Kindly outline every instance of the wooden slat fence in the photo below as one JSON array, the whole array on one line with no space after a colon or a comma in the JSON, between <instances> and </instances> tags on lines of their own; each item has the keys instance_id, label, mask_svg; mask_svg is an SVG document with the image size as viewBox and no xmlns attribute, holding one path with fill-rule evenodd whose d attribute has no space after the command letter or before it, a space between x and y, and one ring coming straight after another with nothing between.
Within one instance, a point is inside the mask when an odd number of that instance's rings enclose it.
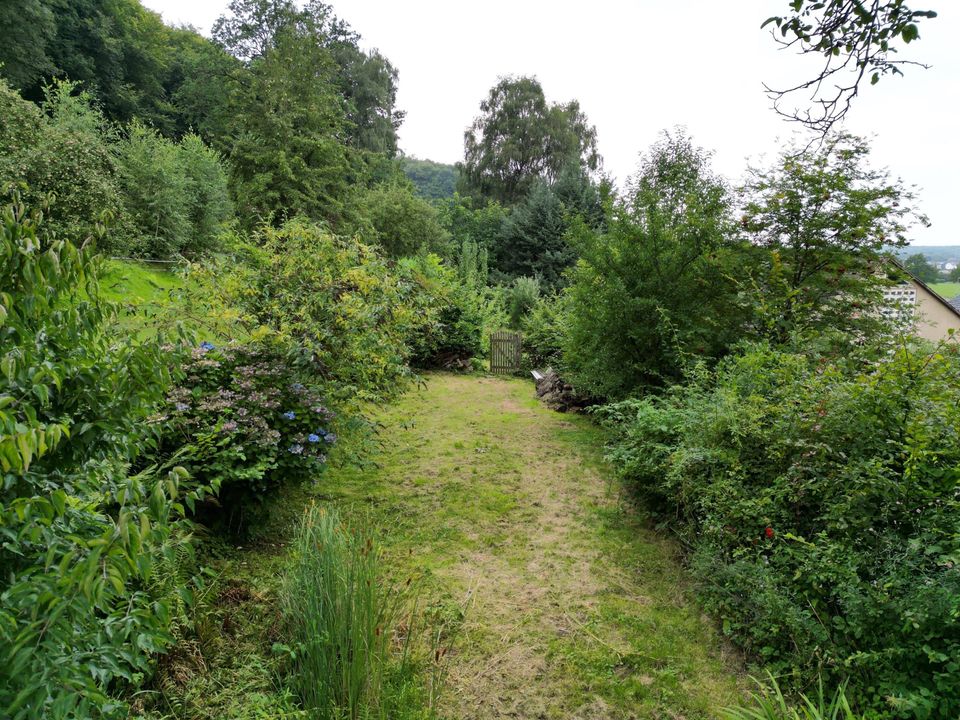
<instances>
[{"instance_id":1,"label":"wooden slat fence","mask_svg":"<svg viewBox=\"0 0 960 720\"><path fill-rule=\"evenodd\" d=\"M497 331L492 334L490 340L491 355L490 366L491 373L504 374L516 372L521 369L521 358L522 338L520 334L508 331Z\"/></svg>"}]
</instances>

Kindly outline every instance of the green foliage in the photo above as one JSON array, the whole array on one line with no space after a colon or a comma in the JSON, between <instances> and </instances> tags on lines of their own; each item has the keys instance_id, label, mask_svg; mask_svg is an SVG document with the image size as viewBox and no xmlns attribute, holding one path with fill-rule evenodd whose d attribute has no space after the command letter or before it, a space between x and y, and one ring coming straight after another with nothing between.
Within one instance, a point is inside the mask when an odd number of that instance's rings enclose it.
<instances>
[{"instance_id":1,"label":"green foliage","mask_svg":"<svg viewBox=\"0 0 960 720\"><path fill-rule=\"evenodd\" d=\"M489 252L495 248L501 234L508 214L506 210L497 203L476 206L472 199L455 193L452 198L438 202L441 224L451 235L455 246L462 247L464 242L472 242L482 251Z\"/></svg>"},{"instance_id":2,"label":"green foliage","mask_svg":"<svg viewBox=\"0 0 960 720\"><path fill-rule=\"evenodd\" d=\"M0 64L4 65L2 72L28 99L39 102L44 98L46 85L55 78L69 78L97 96L108 118L125 122L137 117L157 127L172 129L176 113L167 101L166 90L169 83L170 45L178 31L165 27L158 14L148 11L136 0L70 0L29 0L24 3L7 4L0 11L0 29L7 40L0 49Z\"/></svg>"},{"instance_id":3,"label":"green foliage","mask_svg":"<svg viewBox=\"0 0 960 720\"><path fill-rule=\"evenodd\" d=\"M802 694L799 698L799 706L792 706L783 693L777 681L773 676L769 676L767 684L760 684L760 690L752 695L750 705L727 709L722 714L723 720L861 720L861 716L852 711L846 698L846 686L842 683L831 697L826 696L822 682L818 683L818 694L812 698Z\"/></svg>"},{"instance_id":4,"label":"green foliage","mask_svg":"<svg viewBox=\"0 0 960 720\"><path fill-rule=\"evenodd\" d=\"M336 84L337 67L330 53L311 39L290 31L279 35L275 44L249 62L245 72L234 80L231 100L234 105L229 128L229 158L233 171L231 182L238 213L248 226L264 221L279 222L299 214L315 220L337 221L341 217L348 190L348 163L346 150L340 141L345 122Z\"/></svg>"},{"instance_id":5,"label":"green foliage","mask_svg":"<svg viewBox=\"0 0 960 720\"><path fill-rule=\"evenodd\" d=\"M471 239L467 238L461 242L457 259L457 272L460 279L464 284L476 290L486 287L489 275L488 262L488 255L487 250Z\"/></svg>"},{"instance_id":6,"label":"green foliage","mask_svg":"<svg viewBox=\"0 0 960 720\"><path fill-rule=\"evenodd\" d=\"M318 479L324 467L327 453L337 438L333 425L336 414L324 405L317 391L305 385L310 376L296 365L296 356L281 345L264 341L245 345L234 343L218 348L205 340L181 366L186 379L168 391L166 412L170 421L165 424L160 451L174 456L211 495L216 496L215 511L210 507L201 516L225 517L227 526L234 531L245 530L249 523L248 515L276 495L276 490L285 482Z\"/></svg>"},{"instance_id":7,"label":"green foliage","mask_svg":"<svg viewBox=\"0 0 960 720\"><path fill-rule=\"evenodd\" d=\"M576 258L575 252L566 241L567 225L564 205L545 183L538 183L530 191L528 196L512 210L505 222L495 248L493 264L497 277L512 278L524 276L538 276L548 287L556 287L560 284L563 272L572 265Z\"/></svg>"},{"instance_id":8,"label":"green foliage","mask_svg":"<svg viewBox=\"0 0 960 720\"><path fill-rule=\"evenodd\" d=\"M214 39L242 64L227 73L227 113L205 106L195 90L190 94L221 136L218 144L230 158L233 168L233 193L241 218L249 228L264 220L278 225L297 214L336 225L342 221L351 185L383 175L384 161L396 153L396 129L404 115L394 109L397 73L389 61L377 52L365 53L358 48L359 36L333 14L329 5L312 1L300 10L287 0L234 0L214 28Z\"/></svg>"},{"instance_id":9,"label":"green foliage","mask_svg":"<svg viewBox=\"0 0 960 720\"><path fill-rule=\"evenodd\" d=\"M449 256L449 235L440 224L437 211L429 202L415 195L407 184L377 185L360 193L354 211L363 224L368 224L373 230L372 237L380 246L387 257L396 258L412 255L422 251L432 252Z\"/></svg>"},{"instance_id":10,"label":"green foliage","mask_svg":"<svg viewBox=\"0 0 960 720\"><path fill-rule=\"evenodd\" d=\"M659 385L680 377L684 365L693 357L718 357L737 337L744 320L730 272L739 249L731 237L728 215L729 201L725 184L709 169L709 155L684 136L665 135L645 160L626 197L611 207L605 230L593 230L581 221L570 238L581 258L570 272L571 284L567 292L567 331L564 338L564 365L577 389L599 396L621 397L644 386Z\"/></svg>"},{"instance_id":11,"label":"green foliage","mask_svg":"<svg viewBox=\"0 0 960 720\"><path fill-rule=\"evenodd\" d=\"M620 435L610 454L626 480L674 527L691 549L693 567L706 608L720 618L725 632L797 688L821 674L829 684L849 680L850 703L879 717L952 717L960 710L960 623L960 596L958 476L960 419L953 389L960 378L960 361L954 341L933 349L905 346L891 354L886 347L861 349L862 357L832 360L813 351L790 353L759 344L721 362L715 373L699 369L685 386L676 386L663 397L628 401L609 407L602 414Z\"/></svg>"},{"instance_id":12,"label":"green foliage","mask_svg":"<svg viewBox=\"0 0 960 720\"><path fill-rule=\"evenodd\" d=\"M283 595L284 616L291 642L291 665L288 677L310 715L319 719L426 718L433 716L432 698L439 688L417 688L411 649L424 629L416 615L405 616L410 601L409 581L403 587L395 587L384 578L380 548L369 535L346 528L338 513L313 506L306 513L294 543L294 560L286 579Z\"/></svg>"},{"instance_id":13,"label":"green foliage","mask_svg":"<svg viewBox=\"0 0 960 720\"><path fill-rule=\"evenodd\" d=\"M159 590L153 572L157 563L174 564L181 555L186 529L182 521L182 469L163 476L147 472L131 477L127 465L156 440L154 410L169 379L166 361L157 344L136 344L107 333L115 310L99 298L93 251L43 233L36 216L29 216L21 204L3 210L0 232L0 465L3 481L0 493L0 563L5 571L0 586L0 714L12 718L126 717L125 707L107 696L117 682L139 682L150 668L151 657L170 642L171 611L178 602ZM189 588L179 589L188 599Z\"/></svg>"},{"instance_id":14,"label":"green foliage","mask_svg":"<svg viewBox=\"0 0 960 720\"><path fill-rule=\"evenodd\" d=\"M507 289L506 294L507 313L509 320L509 327L516 330L520 329L525 318L531 311L537 303L540 297L540 283L537 278L519 277L514 280L514 284Z\"/></svg>"},{"instance_id":15,"label":"green foliage","mask_svg":"<svg viewBox=\"0 0 960 720\"><path fill-rule=\"evenodd\" d=\"M289 221L278 229L264 228L260 247L241 247L242 261L228 260L226 268L209 270L216 277L199 283L204 292L218 293L225 307L237 307L241 314L240 322L252 333L266 332L285 337L300 347L317 382L329 391L331 398L376 399L394 393L408 376L406 339L419 320L402 300L403 285L375 249L352 237L335 236L322 227L300 220Z\"/></svg>"},{"instance_id":16,"label":"green foliage","mask_svg":"<svg viewBox=\"0 0 960 720\"><path fill-rule=\"evenodd\" d=\"M401 161L403 172L414 185L418 195L424 198L438 200L454 197L457 180L457 170L455 166L411 157L404 157Z\"/></svg>"},{"instance_id":17,"label":"green foliage","mask_svg":"<svg viewBox=\"0 0 960 720\"><path fill-rule=\"evenodd\" d=\"M139 123L134 123L121 146L118 161L118 175L125 198L134 237L131 250L149 257L166 258L178 253L191 235L187 211L187 180L181 168L177 146Z\"/></svg>"},{"instance_id":18,"label":"green foliage","mask_svg":"<svg viewBox=\"0 0 960 720\"><path fill-rule=\"evenodd\" d=\"M756 247L763 249L748 266L758 299L760 328L767 335L780 343L797 330L843 330L859 334L876 332L883 319L875 313L849 311L879 303L886 282L884 246L903 247L907 242L905 234L913 221L926 224L926 217L916 215L909 204L914 196L898 183L890 183L886 173L873 170L867 165L869 149L865 142L853 136L840 135L830 138L815 152L800 153L794 148L786 149L774 167L765 171L754 170L745 190L745 208L741 223Z\"/></svg>"},{"instance_id":19,"label":"green foliage","mask_svg":"<svg viewBox=\"0 0 960 720\"><path fill-rule=\"evenodd\" d=\"M214 250L224 225L233 215L232 206L229 195L227 174L221 156L203 142L200 137L191 133L181 138L178 144L179 170L184 174L186 182L186 212L191 232L190 244L183 247L183 252L198 255Z\"/></svg>"},{"instance_id":20,"label":"green foliage","mask_svg":"<svg viewBox=\"0 0 960 720\"><path fill-rule=\"evenodd\" d=\"M408 336L410 362L416 367L461 367L481 352L484 334L490 327L495 316L494 304L483 285L477 285L464 278L455 270L442 264L440 258L434 255L403 259L398 268L400 275L410 283L403 303L411 308L412 317L418 319Z\"/></svg>"},{"instance_id":21,"label":"green foliage","mask_svg":"<svg viewBox=\"0 0 960 720\"><path fill-rule=\"evenodd\" d=\"M531 77L503 78L480 104L481 113L464 135L464 161L458 166L462 193L486 200L494 200L508 206L521 201L538 181L553 182L567 166L573 165L587 173L595 172L602 165L596 143L596 130L588 122L577 101L561 104L548 104L539 81Z\"/></svg>"},{"instance_id":22,"label":"green foliage","mask_svg":"<svg viewBox=\"0 0 960 720\"><path fill-rule=\"evenodd\" d=\"M115 180L115 161L111 146L112 134L102 115L92 107L92 97L85 93L75 93L76 84L60 82L48 88L42 114L36 111L31 104L21 99L5 85L0 85L0 112L4 117L0 130L0 139L7 150L0 159L0 183L19 185L27 203L37 207L51 194L53 201L46 214L46 230L81 243L100 234L102 222L115 219L122 214L122 199ZM112 240L107 240L104 245L111 246Z\"/></svg>"},{"instance_id":23,"label":"green foliage","mask_svg":"<svg viewBox=\"0 0 960 720\"><path fill-rule=\"evenodd\" d=\"M904 267L915 277L925 283L937 283L940 279L940 273L934 265L932 265L922 253L909 255L904 262Z\"/></svg>"},{"instance_id":24,"label":"green foliage","mask_svg":"<svg viewBox=\"0 0 960 720\"><path fill-rule=\"evenodd\" d=\"M209 148L195 135L188 135L178 144L164 138L153 130L134 121L119 148L118 175L132 236L130 252L154 258L163 258L181 254L197 255L215 247L216 238L230 212L226 175L215 152Z\"/></svg>"},{"instance_id":25,"label":"green foliage","mask_svg":"<svg viewBox=\"0 0 960 720\"><path fill-rule=\"evenodd\" d=\"M523 341L523 350L526 366L536 369L543 369L551 367L559 371L563 369L562 353L567 324L565 301L565 295L540 296L523 320L521 326Z\"/></svg>"}]
</instances>

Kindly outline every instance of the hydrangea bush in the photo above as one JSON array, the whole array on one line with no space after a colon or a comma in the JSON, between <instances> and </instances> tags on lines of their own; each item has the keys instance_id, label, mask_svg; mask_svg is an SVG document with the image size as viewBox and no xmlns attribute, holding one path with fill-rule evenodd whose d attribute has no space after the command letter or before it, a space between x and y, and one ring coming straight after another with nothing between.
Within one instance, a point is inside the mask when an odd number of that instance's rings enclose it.
<instances>
[{"instance_id":1,"label":"hydrangea bush","mask_svg":"<svg viewBox=\"0 0 960 720\"><path fill-rule=\"evenodd\" d=\"M195 480L209 489L225 512L227 521L235 530L243 524L243 511L262 502L281 482L316 478L325 465L328 451L338 438L333 428L337 415L327 407L316 388L308 384L300 367L282 345L267 342L231 343L219 347L206 340L194 349L182 368L184 381L168 390L162 446L190 471Z\"/></svg>"}]
</instances>

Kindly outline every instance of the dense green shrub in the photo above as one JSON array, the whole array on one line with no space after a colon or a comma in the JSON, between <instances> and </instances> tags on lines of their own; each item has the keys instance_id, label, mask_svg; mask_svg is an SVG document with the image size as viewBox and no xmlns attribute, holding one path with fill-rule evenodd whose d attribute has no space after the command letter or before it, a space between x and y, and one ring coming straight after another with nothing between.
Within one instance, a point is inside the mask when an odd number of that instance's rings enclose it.
<instances>
[{"instance_id":1,"label":"dense green shrub","mask_svg":"<svg viewBox=\"0 0 960 720\"><path fill-rule=\"evenodd\" d=\"M540 284L537 277L518 277L506 290L506 298L507 312L509 319L509 326L514 329L519 329L525 318L539 300L540 294Z\"/></svg>"},{"instance_id":2,"label":"dense green shrub","mask_svg":"<svg viewBox=\"0 0 960 720\"><path fill-rule=\"evenodd\" d=\"M848 678L851 703L887 716L954 717L960 710L960 474L960 409L956 401L960 364L955 342L930 351L904 347L893 353L864 354L862 360L829 360L813 351L781 352L760 344L722 362L715 372L698 371L687 385L674 387L662 397L626 401L605 409L604 416L619 434L610 456L625 477L693 549L691 559L707 608L722 620L724 631L776 671L791 674L799 686L820 672L829 683Z\"/></svg>"},{"instance_id":3,"label":"dense green shrub","mask_svg":"<svg viewBox=\"0 0 960 720\"><path fill-rule=\"evenodd\" d=\"M197 255L214 249L223 226L233 215L229 196L227 175L223 161L215 151L203 143L199 136L191 133L181 138L178 145L179 163L186 178L187 192L187 214L192 233L190 245L182 250L185 254Z\"/></svg>"},{"instance_id":4,"label":"dense green shrub","mask_svg":"<svg viewBox=\"0 0 960 720\"><path fill-rule=\"evenodd\" d=\"M115 159L112 149L112 131L100 113L94 109L92 97L86 93L77 93L75 83L59 82L49 88L41 112L32 104L23 100L4 84L0 84L0 145L5 149L0 155L0 185L16 184L21 186L24 199L31 206L38 206L50 195L52 201L46 213L45 231L71 239L79 245L88 238L100 236L100 225L105 221L119 222L122 214L122 200L115 178ZM123 233L113 233L102 241L105 247L116 248Z\"/></svg>"},{"instance_id":5,"label":"dense green shrub","mask_svg":"<svg viewBox=\"0 0 960 720\"><path fill-rule=\"evenodd\" d=\"M441 225L451 234L454 244L459 248L465 241L473 242L483 251L488 252L495 247L502 232L508 213L502 206L495 202L484 205L475 203L472 198L455 194L452 198L445 199L437 203Z\"/></svg>"},{"instance_id":6,"label":"dense green shrub","mask_svg":"<svg viewBox=\"0 0 960 720\"><path fill-rule=\"evenodd\" d=\"M743 336L744 316L734 278L739 270L739 246L733 236L729 215L730 200L724 181L710 170L709 155L686 137L666 135L650 152L625 196L611 206L606 224L599 231L581 222L574 225L570 238L580 257L569 273L567 328L564 334L564 362L570 382L593 396L621 398L642 387L660 386L678 380L691 357L720 357L729 345Z\"/></svg>"},{"instance_id":7,"label":"dense green shrub","mask_svg":"<svg viewBox=\"0 0 960 720\"><path fill-rule=\"evenodd\" d=\"M162 258L179 254L196 255L213 248L222 225L230 213L226 176L217 153L206 146L196 135L188 135L177 144L159 135L156 131L134 122L129 129L126 137L119 145L118 174L131 235L131 252L149 257Z\"/></svg>"},{"instance_id":8,"label":"dense green shrub","mask_svg":"<svg viewBox=\"0 0 960 720\"><path fill-rule=\"evenodd\" d=\"M430 367L463 365L481 352L484 334L493 313L492 304L485 291L462 279L458 272L442 264L441 259L433 254L405 259L398 264L400 276L408 281L408 290L405 295L405 303L409 305L417 322L411 326L407 339L410 361L416 367Z\"/></svg>"},{"instance_id":9,"label":"dense green shrub","mask_svg":"<svg viewBox=\"0 0 960 720\"><path fill-rule=\"evenodd\" d=\"M523 352L526 366L535 369L544 369L550 367L562 372L562 354L563 342L566 325L566 311L564 295L541 296L522 320Z\"/></svg>"},{"instance_id":10,"label":"dense green shrub","mask_svg":"<svg viewBox=\"0 0 960 720\"><path fill-rule=\"evenodd\" d=\"M207 271L212 277L197 280L203 294L216 293L224 306L240 310L240 321L250 332L269 332L300 346L314 376L335 403L338 398L375 399L397 391L409 375L407 338L420 320L403 299L404 285L374 248L355 238L336 236L323 227L301 220L290 221L277 229L265 228L259 246L240 245L237 257ZM198 304L208 301L205 297L196 297Z\"/></svg>"},{"instance_id":11,"label":"dense green shrub","mask_svg":"<svg viewBox=\"0 0 960 720\"><path fill-rule=\"evenodd\" d=\"M218 155L194 135L187 135L177 144L135 121L123 139L94 107L91 95L76 92L76 84L61 81L49 88L42 112L4 85L0 85L0 146L6 149L0 158L0 186L19 185L26 201L35 206L49 198L46 230L79 243L97 236L101 250L114 254L133 253L150 257L167 257L178 253L197 255L213 248L221 227L231 214L226 175ZM112 229L103 235L103 225Z\"/></svg>"},{"instance_id":12,"label":"dense green shrub","mask_svg":"<svg viewBox=\"0 0 960 720\"><path fill-rule=\"evenodd\" d=\"M224 509L228 526L237 531L245 525L244 513L270 497L283 482L317 478L326 460L326 454L337 438L334 428L336 414L326 406L316 390L306 385L309 375L296 365L296 355L277 343L263 342L245 344L231 343L220 348L204 340L181 367L186 378L167 392L167 415L161 450L174 454L195 479L217 497L216 507Z\"/></svg>"},{"instance_id":13,"label":"dense green shrub","mask_svg":"<svg viewBox=\"0 0 960 720\"><path fill-rule=\"evenodd\" d=\"M115 310L100 300L92 250L40 232L36 220L19 205L3 210L0 224L0 523L0 716L15 718L127 717L122 705L108 698L118 681L135 682L149 671L151 656L168 644L171 609L176 603L155 575L156 565L174 566L183 551L181 470L162 476L146 473L130 476L128 466L156 437L154 411L168 382L167 359L156 344L136 344L108 333Z\"/></svg>"},{"instance_id":14,"label":"dense green shrub","mask_svg":"<svg viewBox=\"0 0 960 720\"><path fill-rule=\"evenodd\" d=\"M354 213L360 218L360 224L371 229L370 235L382 249L386 256L396 258L413 255L424 250L449 256L449 234L440 224L437 211L429 202L414 194L413 190L406 184L395 183L375 186L360 193L355 203Z\"/></svg>"}]
</instances>

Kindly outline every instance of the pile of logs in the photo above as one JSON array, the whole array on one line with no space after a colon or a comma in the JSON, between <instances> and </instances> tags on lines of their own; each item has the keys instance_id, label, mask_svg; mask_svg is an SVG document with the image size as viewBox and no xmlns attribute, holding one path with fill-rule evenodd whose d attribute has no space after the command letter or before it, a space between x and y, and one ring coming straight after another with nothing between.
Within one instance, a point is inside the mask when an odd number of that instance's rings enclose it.
<instances>
[{"instance_id":1,"label":"pile of logs","mask_svg":"<svg viewBox=\"0 0 960 720\"><path fill-rule=\"evenodd\" d=\"M578 412L589 404L586 399L578 395L573 387L567 383L552 369L547 369L546 371L533 373L536 384L536 394L546 405L560 412L565 412L569 411Z\"/></svg>"}]
</instances>

